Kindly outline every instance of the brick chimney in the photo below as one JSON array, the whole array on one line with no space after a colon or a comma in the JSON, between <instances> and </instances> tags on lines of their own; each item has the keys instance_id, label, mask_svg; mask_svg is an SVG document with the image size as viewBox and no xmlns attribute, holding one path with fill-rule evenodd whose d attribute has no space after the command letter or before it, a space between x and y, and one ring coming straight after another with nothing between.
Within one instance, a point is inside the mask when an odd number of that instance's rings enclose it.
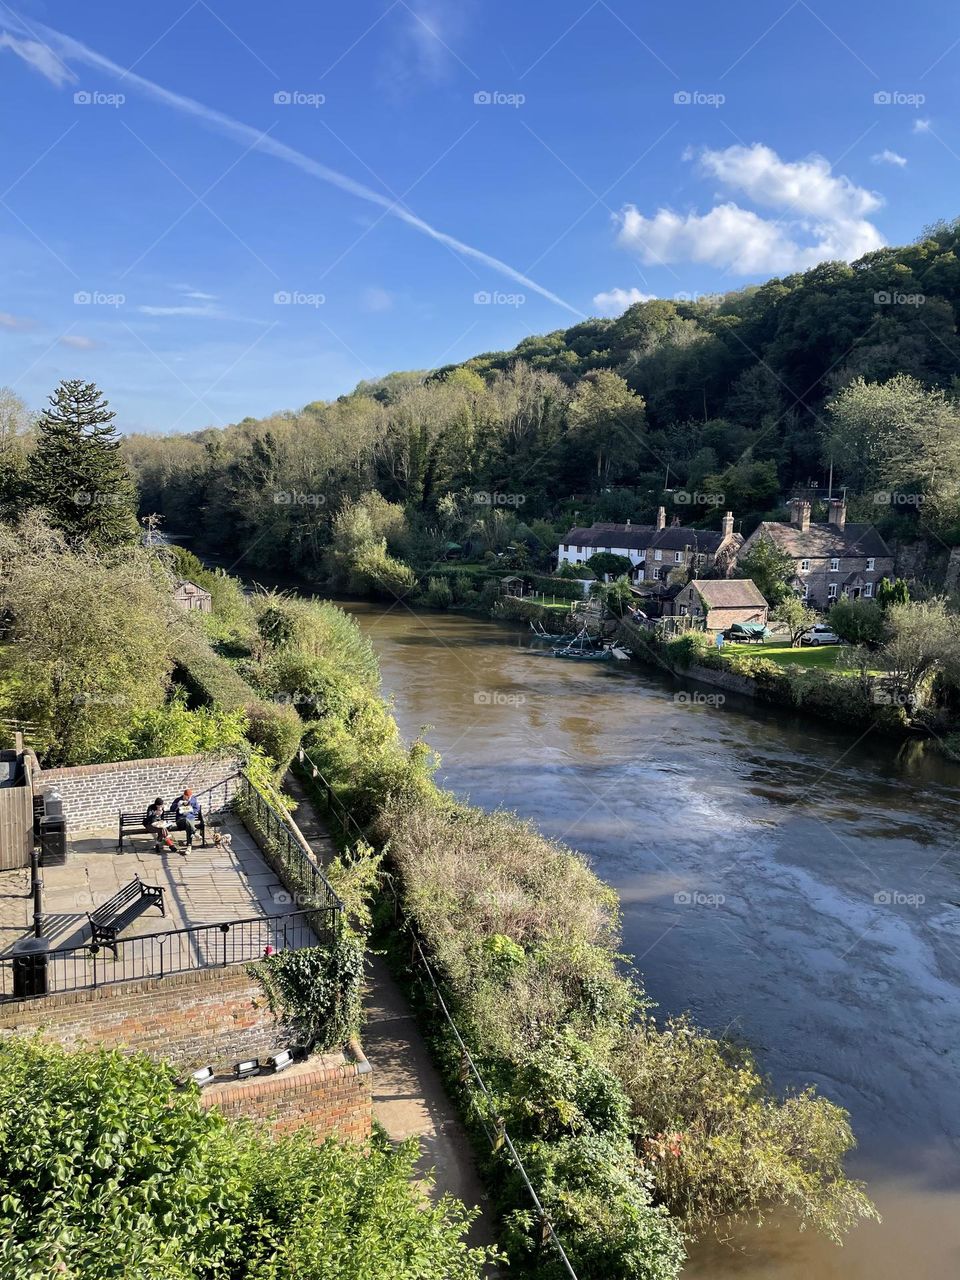
<instances>
[{"instance_id":1,"label":"brick chimney","mask_svg":"<svg viewBox=\"0 0 960 1280\"><path fill-rule=\"evenodd\" d=\"M791 500L791 523L798 526L801 532L807 532L810 526L811 504L809 501L795 498Z\"/></svg>"},{"instance_id":2,"label":"brick chimney","mask_svg":"<svg viewBox=\"0 0 960 1280\"><path fill-rule=\"evenodd\" d=\"M841 530L845 527L846 513L846 502L845 498L834 498L829 500L828 523L835 525Z\"/></svg>"},{"instance_id":3,"label":"brick chimney","mask_svg":"<svg viewBox=\"0 0 960 1280\"><path fill-rule=\"evenodd\" d=\"M664 529L666 525L666 511L664 506L660 506L657 515L656 528L660 530Z\"/></svg>"},{"instance_id":4,"label":"brick chimney","mask_svg":"<svg viewBox=\"0 0 960 1280\"><path fill-rule=\"evenodd\" d=\"M727 511L723 517L721 526L723 541L728 539L733 535L734 521L734 517L732 511Z\"/></svg>"}]
</instances>

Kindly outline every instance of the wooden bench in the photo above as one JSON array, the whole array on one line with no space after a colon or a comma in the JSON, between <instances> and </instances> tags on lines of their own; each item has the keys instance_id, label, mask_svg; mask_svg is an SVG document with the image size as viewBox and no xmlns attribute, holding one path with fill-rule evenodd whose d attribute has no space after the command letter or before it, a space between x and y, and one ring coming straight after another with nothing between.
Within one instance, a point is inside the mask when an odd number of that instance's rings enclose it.
<instances>
[{"instance_id":1,"label":"wooden bench","mask_svg":"<svg viewBox=\"0 0 960 1280\"><path fill-rule=\"evenodd\" d=\"M122 853L124 837L137 835L148 836L153 842L157 843L156 833L144 827L145 811L137 812L119 811L118 852ZM202 845L206 846L206 821L201 807L196 824L197 830L201 838ZM164 811L163 818L172 833L176 830L176 815L173 810ZM214 826L220 825L215 817L210 820Z\"/></svg>"},{"instance_id":2,"label":"wooden bench","mask_svg":"<svg viewBox=\"0 0 960 1280\"><path fill-rule=\"evenodd\" d=\"M95 946L106 945L117 955L117 935L130 923L151 906L157 906L165 917L164 892L162 887L145 884L138 876L106 902L88 914L91 931L91 941Z\"/></svg>"}]
</instances>

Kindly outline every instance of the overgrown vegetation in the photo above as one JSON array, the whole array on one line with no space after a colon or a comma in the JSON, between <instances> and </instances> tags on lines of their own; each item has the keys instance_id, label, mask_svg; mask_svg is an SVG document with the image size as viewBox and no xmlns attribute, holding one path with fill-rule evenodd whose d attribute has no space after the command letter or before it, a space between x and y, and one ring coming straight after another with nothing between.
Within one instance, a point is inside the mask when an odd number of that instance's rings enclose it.
<instances>
[{"instance_id":1,"label":"overgrown vegetation","mask_svg":"<svg viewBox=\"0 0 960 1280\"><path fill-rule=\"evenodd\" d=\"M250 967L267 994L271 1011L284 1023L290 1026L296 1037L296 1043L309 1051L324 1051L341 1046L358 1033L361 1019L361 990L363 978L363 944L354 933L344 932L331 943L307 948L283 950L268 956Z\"/></svg>"},{"instance_id":2,"label":"overgrown vegetation","mask_svg":"<svg viewBox=\"0 0 960 1280\"><path fill-rule=\"evenodd\" d=\"M406 746L379 692L365 643L339 611L310 603L306 611L330 666L311 687L305 742L338 800L387 855L402 907L431 957L449 1005L493 1093L490 1118L503 1117L575 1266L591 1278L666 1280L679 1272L685 1235L730 1212L757 1217L782 1204L835 1237L872 1210L858 1185L845 1179L840 1160L852 1142L844 1111L809 1092L780 1101L766 1091L748 1054L684 1024L659 1025L641 987L619 956L618 901L580 856L507 813L483 813L438 790L431 779L437 760L422 741ZM505 1243L516 1273L553 1280L556 1259L539 1245L539 1229L510 1162L502 1150L488 1157L489 1182L506 1225ZM300 682L306 660L289 620L304 606L277 596L259 607L270 614L273 640L260 665L264 680ZM357 636L341 653L332 637L347 625ZM452 1053L450 1079L454 1088L467 1091ZM367 857L357 874L367 888L372 867Z\"/></svg>"},{"instance_id":3,"label":"overgrown vegetation","mask_svg":"<svg viewBox=\"0 0 960 1280\"><path fill-rule=\"evenodd\" d=\"M272 1138L244 1122L229 1122L217 1111L202 1108L197 1087L178 1088L170 1069L143 1056L111 1052L69 1052L37 1041L12 1038L0 1041L0 1276L49 1280L66 1275L81 1280L282 1280L294 1275L303 1280L480 1280L486 1255L463 1242L471 1216L450 1196L428 1203L414 1179L415 1143L395 1148L377 1138L364 1147L329 1140L318 1146L311 1132Z\"/></svg>"}]
</instances>

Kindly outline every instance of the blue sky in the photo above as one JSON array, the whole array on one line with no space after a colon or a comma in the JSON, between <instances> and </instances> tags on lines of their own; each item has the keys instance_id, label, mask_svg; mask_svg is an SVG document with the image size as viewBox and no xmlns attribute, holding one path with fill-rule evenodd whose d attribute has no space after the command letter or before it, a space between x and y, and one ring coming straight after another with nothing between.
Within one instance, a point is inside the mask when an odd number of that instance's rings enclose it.
<instances>
[{"instance_id":1,"label":"blue sky","mask_svg":"<svg viewBox=\"0 0 960 1280\"><path fill-rule=\"evenodd\" d=\"M61 376L86 376L104 387L124 429L189 430L330 398L391 369L431 367L574 323L580 315L615 314L634 297L708 294L915 237L925 223L956 215L960 152L960 14L952 4L918 0L907 13L887 0L779 1L642 6L611 0L357 0L350 5L208 0L8 4L0 0L0 92L4 145L0 238L5 288L0 304L0 379L37 406Z\"/></svg>"}]
</instances>

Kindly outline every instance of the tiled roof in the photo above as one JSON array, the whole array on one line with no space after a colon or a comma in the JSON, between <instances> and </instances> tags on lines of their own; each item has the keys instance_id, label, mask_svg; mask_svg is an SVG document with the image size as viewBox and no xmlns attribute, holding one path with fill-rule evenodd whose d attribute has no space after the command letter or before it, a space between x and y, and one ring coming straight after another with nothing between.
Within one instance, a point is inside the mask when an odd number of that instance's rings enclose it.
<instances>
[{"instance_id":1,"label":"tiled roof","mask_svg":"<svg viewBox=\"0 0 960 1280\"><path fill-rule=\"evenodd\" d=\"M689 585L695 589L708 608L727 608L766 607L767 602L752 579L693 579Z\"/></svg>"},{"instance_id":2,"label":"tiled roof","mask_svg":"<svg viewBox=\"0 0 960 1280\"><path fill-rule=\"evenodd\" d=\"M834 524L812 523L804 533L798 525L781 522L762 522L757 531L767 536L784 551L797 558L866 557L891 557L891 552L873 525L847 523L843 530Z\"/></svg>"},{"instance_id":3,"label":"tiled roof","mask_svg":"<svg viewBox=\"0 0 960 1280\"><path fill-rule=\"evenodd\" d=\"M589 528L576 527L568 531L562 539L563 544L595 548L616 547L631 550L659 549L673 551L689 548L698 552L712 554L717 550L723 538L722 532L712 530L700 530L685 526L668 526L660 530L654 526L596 523Z\"/></svg>"}]
</instances>

